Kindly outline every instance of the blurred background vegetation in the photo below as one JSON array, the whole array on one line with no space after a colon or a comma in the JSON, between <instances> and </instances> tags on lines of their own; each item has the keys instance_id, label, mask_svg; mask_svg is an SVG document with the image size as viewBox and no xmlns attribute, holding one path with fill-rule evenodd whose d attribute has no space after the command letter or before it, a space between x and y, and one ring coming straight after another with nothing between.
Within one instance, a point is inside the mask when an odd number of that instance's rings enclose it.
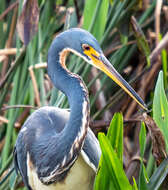
<instances>
[{"instance_id":1,"label":"blurred background vegetation","mask_svg":"<svg viewBox=\"0 0 168 190\"><path fill-rule=\"evenodd\" d=\"M79 1L75 0L57 0L53 1L37 0L28 0L23 2L16 0L0 0L0 189L23 189L24 187L21 178L17 176L13 168L13 157L12 153L18 132L27 117L37 108L46 105L52 105L64 108L68 108L68 103L66 98L63 94L53 87L46 71L47 52L51 42L56 35L64 30L73 27L81 27L91 32L98 40L106 56L114 66L133 87L145 101L150 111L146 113L116 85L106 76L90 66L73 54L68 57L68 68L73 72L80 74L86 83L89 90L91 110L91 115L90 126L99 139L102 151L102 155L99 166L94 188L97 190L118 189L168 189L168 179L166 179L168 171L168 159L166 159L168 148L168 103L167 99L168 93L168 60L167 56L168 48L168 2L159 0L83 0ZM122 112L122 114L118 113L114 115L115 112Z\"/></svg>"}]
</instances>

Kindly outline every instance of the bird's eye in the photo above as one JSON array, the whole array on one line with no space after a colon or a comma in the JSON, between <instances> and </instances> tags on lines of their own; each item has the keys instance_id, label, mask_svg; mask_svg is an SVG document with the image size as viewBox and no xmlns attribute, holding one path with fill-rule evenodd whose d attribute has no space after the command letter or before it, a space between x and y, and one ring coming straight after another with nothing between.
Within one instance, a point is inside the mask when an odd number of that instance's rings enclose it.
<instances>
[{"instance_id":1,"label":"bird's eye","mask_svg":"<svg viewBox=\"0 0 168 190\"><path fill-rule=\"evenodd\" d=\"M89 51L90 49L89 45L85 44L81 47L83 47L83 49Z\"/></svg>"}]
</instances>

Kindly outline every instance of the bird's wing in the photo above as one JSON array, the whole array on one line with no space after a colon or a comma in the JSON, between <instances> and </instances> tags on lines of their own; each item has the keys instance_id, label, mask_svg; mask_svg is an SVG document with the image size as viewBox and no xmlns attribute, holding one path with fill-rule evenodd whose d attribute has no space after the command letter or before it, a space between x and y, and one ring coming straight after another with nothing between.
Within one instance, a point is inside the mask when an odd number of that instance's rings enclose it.
<instances>
[{"instance_id":1,"label":"bird's wing","mask_svg":"<svg viewBox=\"0 0 168 190\"><path fill-rule=\"evenodd\" d=\"M28 190L32 190L30 186L29 186L27 174L27 170L26 159L27 161L26 154L26 150L22 140L22 135L21 133L18 139L17 138L17 143L14 148L13 154L14 158L14 166L17 173L18 173L18 170L21 175L24 183ZM18 147L17 145L19 144L20 146ZM19 152L19 157L18 155Z\"/></svg>"},{"instance_id":2,"label":"bird's wing","mask_svg":"<svg viewBox=\"0 0 168 190\"><path fill-rule=\"evenodd\" d=\"M85 140L84 145L81 152L82 155L87 164L96 171L98 167L99 160L101 155L101 151L99 143L97 139L94 134L90 128L88 128L88 132L86 137Z\"/></svg>"},{"instance_id":3,"label":"bird's wing","mask_svg":"<svg viewBox=\"0 0 168 190\"><path fill-rule=\"evenodd\" d=\"M24 182L27 187L31 190L29 186L29 181L27 168L28 160L30 165L32 165L38 175L39 179L44 183L44 178L48 177L45 181L47 184L57 180L53 177L50 181L50 173L52 173L53 169L57 167L57 163L55 161L57 155L54 154L54 145L51 135L56 132L59 133L64 127L69 118L69 112L62 110L46 107L44 107L33 113L25 123L20 132L16 143L16 147L14 151L15 163L15 167L19 170ZM81 152L87 164L95 170L97 168L99 159L101 154L99 145L97 140L93 132L89 129L87 134L83 148ZM57 178L58 181L63 178L66 174L68 170L64 171L66 172L60 174L60 179ZM51 147L52 153L50 150L48 155L48 147ZM55 127L59 122L59 126L55 131ZM54 140L55 143L59 143L55 138ZM51 146L52 143L52 148ZM35 153L37 154L32 154ZM29 155L29 160L28 158ZM48 178L49 175L49 180Z\"/></svg>"},{"instance_id":4,"label":"bird's wing","mask_svg":"<svg viewBox=\"0 0 168 190\"><path fill-rule=\"evenodd\" d=\"M56 166L54 151L54 147L50 146L51 142L53 142L52 145L59 143L58 141L53 141L52 134L59 133L62 131L69 117L69 112L64 110L58 109L54 107L47 107L47 106L39 109L34 112L26 121L19 132L14 151L14 162L16 170L20 173L23 179L25 185L31 190L29 186L28 165L29 164L36 172L41 181L43 177L48 176ZM48 147L52 148L49 155L47 151L50 149Z\"/></svg>"}]
</instances>

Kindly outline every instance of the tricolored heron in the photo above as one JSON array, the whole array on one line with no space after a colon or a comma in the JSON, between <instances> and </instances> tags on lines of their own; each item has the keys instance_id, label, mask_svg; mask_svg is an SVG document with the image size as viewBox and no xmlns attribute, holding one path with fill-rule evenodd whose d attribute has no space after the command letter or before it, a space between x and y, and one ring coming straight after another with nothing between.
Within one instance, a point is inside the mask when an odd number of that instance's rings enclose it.
<instances>
[{"instance_id":1,"label":"tricolored heron","mask_svg":"<svg viewBox=\"0 0 168 190\"><path fill-rule=\"evenodd\" d=\"M87 88L81 78L77 75L70 72L65 65L66 56L69 51L81 57L87 62L101 70L110 77L144 108L146 109L146 106L143 101L127 82L120 76L104 55L96 39L88 32L82 29L74 28L75 29L70 29L60 34L54 39L48 52L48 73L55 87L62 91L67 96L70 107L70 113L67 111L59 108L46 106L39 109L31 114L24 124L18 135L14 151L14 161L16 170L19 170L24 183L29 190L72 190L76 189L85 190L89 190L93 189L93 183L101 152L98 141L92 132L88 127L89 121L89 104Z\"/></svg>"}]
</instances>

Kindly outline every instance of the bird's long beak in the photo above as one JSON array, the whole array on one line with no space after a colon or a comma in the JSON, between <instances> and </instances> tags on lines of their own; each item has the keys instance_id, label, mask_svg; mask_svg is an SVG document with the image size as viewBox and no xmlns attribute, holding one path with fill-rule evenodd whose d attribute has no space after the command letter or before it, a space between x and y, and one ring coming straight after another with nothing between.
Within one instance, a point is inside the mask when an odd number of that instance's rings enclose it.
<instances>
[{"instance_id":1,"label":"bird's long beak","mask_svg":"<svg viewBox=\"0 0 168 190\"><path fill-rule=\"evenodd\" d=\"M134 91L134 90L123 78L115 69L103 54L100 54L97 60L93 62L95 63L97 67L101 70L107 75L114 81L123 89L140 105L143 109L148 110L146 105L139 95ZM96 62L98 62L96 63L94 62Z\"/></svg>"}]
</instances>

